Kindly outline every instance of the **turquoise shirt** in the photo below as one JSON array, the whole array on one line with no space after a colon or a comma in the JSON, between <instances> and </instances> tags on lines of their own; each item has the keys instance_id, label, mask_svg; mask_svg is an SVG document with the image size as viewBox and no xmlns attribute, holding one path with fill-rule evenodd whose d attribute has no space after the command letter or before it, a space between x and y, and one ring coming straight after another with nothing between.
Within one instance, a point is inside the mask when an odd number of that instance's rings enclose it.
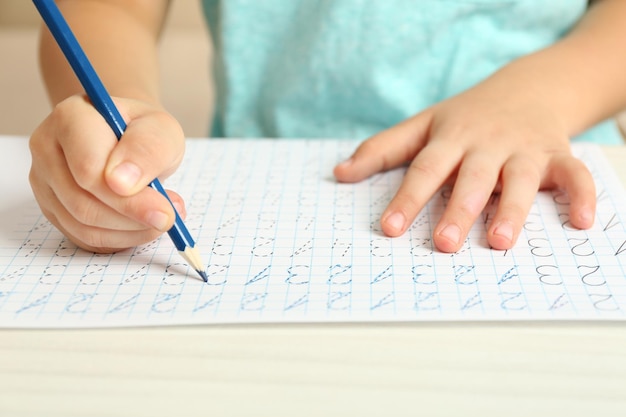
<instances>
[{"instance_id":1,"label":"turquoise shirt","mask_svg":"<svg viewBox=\"0 0 626 417\"><path fill-rule=\"evenodd\" d=\"M567 33L586 11L588 0L204 0L204 8L215 48L214 73L216 88L216 103L212 137L319 137L364 139L417 113L433 104L473 86L513 59L550 45ZM578 138L603 143L620 143L620 134L614 122L607 122L584 133Z\"/></svg>"}]
</instances>

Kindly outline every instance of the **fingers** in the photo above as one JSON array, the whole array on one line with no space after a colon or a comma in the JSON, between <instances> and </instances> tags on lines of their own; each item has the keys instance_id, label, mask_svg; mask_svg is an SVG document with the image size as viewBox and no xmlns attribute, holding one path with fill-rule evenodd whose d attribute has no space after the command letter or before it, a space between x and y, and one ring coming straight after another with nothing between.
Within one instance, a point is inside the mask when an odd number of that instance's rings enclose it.
<instances>
[{"instance_id":1,"label":"fingers","mask_svg":"<svg viewBox=\"0 0 626 417\"><path fill-rule=\"evenodd\" d=\"M81 116L74 123L68 124L52 124L56 131L47 132L45 123L31 138L30 145L33 162L30 176L31 186L47 197L53 198L84 225L99 225L105 228L124 230L137 228L137 223L111 207L102 204L98 198L86 190L102 189L102 171L108 154L117 141L110 129L97 129L104 121L84 99L75 96L57 107L58 118L65 118L65 113L72 114L80 112ZM90 135L76 136L89 128ZM69 169L70 162L74 168L74 174ZM80 137L78 141L70 139Z\"/></svg>"},{"instance_id":2,"label":"fingers","mask_svg":"<svg viewBox=\"0 0 626 417\"><path fill-rule=\"evenodd\" d=\"M587 167L579 160L569 154L565 154L554 159L550 167L548 180L550 186L564 189L568 193L570 202L570 221L573 226L582 229L590 228L594 222L596 207L596 191L593 178Z\"/></svg>"},{"instance_id":3,"label":"fingers","mask_svg":"<svg viewBox=\"0 0 626 417\"><path fill-rule=\"evenodd\" d=\"M573 226L583 229L591 227L595 216L595 208L596 202L594 181L589 171L581 161L575 158L568 152L556 153L547 164L546 168L534 164L530 158L513 158L504 166L502 174L502 191L498 208L488 232L487 238L490 245L495 249L510 249L515 243L531 208L537 191L542 184L541 173L545 171L544 185L553 188L560 188L566 191L570 200L570 220Z\"/></svg>"},{"instance_id":4,"label":"fingers","mask_svg":"<svg viewBox=\"0 0 626 417\"><path fill-rule=\"evenodd\" d=\"M510 157L504 164L498 163L497 158L487 158L482 154L478 157L473 155L466 156L459 170L457 179L449 203L433 234L433 239L436 247L443 252L454 252L460 249L469 231L484 208L497 184L498 170L501 165L500 182L501 190L497 210L487 233L487 240L491 247L498 250L510 249L515 245L542 182L542 172L548 172L545 180L552 186L563 188L570 196L570 220L575 227L587 228L592 225L595 214L595 188L592 176L582 162L567 153L561 153L545 164L538 163L536 159L521 153Z\"/></svg>"},{"instance_id":5,"label":"fingers","mask_svg":"<svg viewBox=\"0 0 626 417\"><path fill-rule=\"evenodd\" d=\"M501 163L496 156L488 153L475 153L467 156L460 167L455 185L446 209L433 233L433 239L436 247L443 252L454 252L460 249L470 229L482 212L490 197L498 180Z\"/></svg>"},{"instance_id":6,"label":"fingers","mask_svg":"<svg viewBox=\"0 0 626 417\"><path fill-rule=\"evenodd\" d=\"M462 152L458 149L450 149L437 143L433 143L423 149L412 162L399 189L381 216L381 228L386 235L393 237L402 235L429 200L456 168L462 156Z\"/></svg>"},{"instance_id":7,"label":"fingers","mask_svg":"<svg viewBox=\"0 0 626 417\"><path fill-rule=\"evenodd\" d=\"M429 113L423 113L379 133L361 144L349 159L337 165L334 170L334 175L339 182L358 182L376 173L388 170L410 162L424 145L432 117Z\"/></svg>"},{"instance_id":8,"label":"fingers","mask_svg":"<svg viewBox=\"0 0 626 417\"><path fill-rule=\"evenodd\" d=\"M108 253L113 252L130 247L139 245L157 238L162 233L150 227L139 228L135 227L131 230L115 230L84 224L79 221L73 214L66 210L62 203L58 200L49 188L47 193L40 193L36 194L36 198L42 209L43 214L48 218L53 225L57 228L69 239L83 249L100 253Z\"/></svg>"},{"instance_id":9,"label":"fingers","mask_svg":"<svg viewBox=\"0 0 626 417\"><path fill-rule=\"evenodd\" d=\"M111 152L104 171L107 184L117 194L125 196L135 194L148 185L156 177L167 177L181 162L184 152L184 135L180 126L172 116L165 112L148 109L142 103L130 103L133 105L127 108L128 117L132 120L119 143Z\"/></svg>"},{"instance_id":10,"label":"fingers","mask_svg":"<svg viewBox=\"0 0 626 417\"><path fill-rule=\"evenodd\" d=\"M30 141L32 160L30 179L34 193L45 215L73 241L83 248L100 251L115 250L144 243L170 228L174 221L174 211L170 202L147 184L160 174L166 175L175 169L182 157L183 147L182 132L175 121L160 110L128 100L123 100L120 110L129 115L128 134L119 142L104 120L83 97L72 97L59 104L52 113L33 134ZM112 176L115 189L106 182L106 170L117 158L123 161L136 161L142 173L133 187L126 187ZM179 195L171 193L172 202L184 217L184 205ZM169 141L163 136L173 134L173 140Z\"/></svg>"},{"instance_id":11,"label":"fingers","mask_svg":"<svg viewBox=\"0 0 626 417\"><path fill-rule=\"evenodd\" d=\"M398 191L381 217L382 231L387 235L393 237L403 234L432 196L446 180L454 179L454 189L445 211L433 232L433 240L436 248L444 252L458 251L495 190L500 192L498 207L487 233L487 241L493 249L504 250L512 248L517 240L537 192L542 184L563 188L570 194L571 204L570 214L572 225L583 228L591 226L595 208L595 190L592 177L582 163L574 158L566 150L550 153L542 149L504 150L477 149L470 151L464 150L461 144L452 147L449 140L432 140L420 150L420 145L406 146L404 138L388 137L390 130L364 143L351 158L349 167L339 165L335 171L337 178L345 180L358 180L363 176L399 165L411 158L412 152L417 152ZM389 143L395 143L395 150L386 150Z\"/></svg>"},{"instance_id":12,"label":"fingers","mask_svg":"<svg viewBox=\"0 0 626 417\"><path fill-rule=\"evenodd\" d=\"M429 132L433 115L427 111L403 122L369 139L361 144L350 158L335 167L334 174L338 181L353 182L359 181L375 173L388 170L412 161L400 188L381 217L381 226L384 233L389 236L398 236L405 232L416 216L426 203L441 186L456 168L462 156L462 150L459 146L451 148L443 142L432 142L424 148Z\"/></svg>"},{"instance_id":13,"label":"fingers","mask_svg":"<svg viewBox=\"0 0 626 417\"><path fill-rule=\"evenodd\" d=\"M515 244L538 190L542 187L561 187L570 195L570 223L576 227L585 228L591 226L595 213L595 190L592 177L583 164L572 156L569 147L569 135L563 124L550 108L541 106L542 100L527 102L528 96L521 94L521 102L508 95L502 96L502 100L493 100L501 94L501 84L486 83L439 103L427 110L365 141L348 160L336 166L334 172L337 180L349 182L359 181L375 173L410 163L403 182L381 217L381 229L387 235L393 237L403 234L437 190L446 182L454 183L451 198L433 233L435 247L445 252L453 252L460 249L470 230L494 191L501 192L496 212L487 232L487 241L494 249L509 249Z\"/></svg>"},{"instance_id":14,"label":"fingers","mask_svg":"<svg viewBox=\"0 0 626 417\"><path fill-rule=\"evenodd\" d=\"M31 172L30 179L33 189L37 191L35 195L44 215L73 242L84 249L96 252L111 252L141 244L154 239L160 235L163 231L148 225L133 221L110 208L86 193L78 187L70 193L63 193L63 199L69 201L70 205L61 200L47 184L41 184L39 177ZM177 193L169 192L167 193L183 219L186 215L186 211L181 197ZM141 196L137 195L129 198L142 201Z\"/></svg>"},{"instance_id":15,"label":"fingers","mask_svg":"<svg viewBox=\"0 0 626 417\"><path fill-rule=\"evenodd\" d=\"M539 187L541 178L539 168L530 158L522 156L510 158L502 169L501 182L502 187L498 206L492 222L487 233L487 239L492 248L499 250L506 250L513 247L525 222Z\"/></svg>"},{"instance_id":16,"label":"fingers","mask_svg":"<svg viewBox=\"0 0 626 417\"><path fill-rule=\"evenodd\" d=\"M60 164L55 164L43 175L37 173L35 169L31 169L30 181L33 188L38 190L42 201L55 201L55 207L61 207L78 222L86 226L99 226L103 228L117 230L136 230L147 227L145 224L141 224L131 219L109 206L104 204L94 196L78 186L66 168ZM53 190L57 190L56 194Z\"/></svg>"}]
</instances>

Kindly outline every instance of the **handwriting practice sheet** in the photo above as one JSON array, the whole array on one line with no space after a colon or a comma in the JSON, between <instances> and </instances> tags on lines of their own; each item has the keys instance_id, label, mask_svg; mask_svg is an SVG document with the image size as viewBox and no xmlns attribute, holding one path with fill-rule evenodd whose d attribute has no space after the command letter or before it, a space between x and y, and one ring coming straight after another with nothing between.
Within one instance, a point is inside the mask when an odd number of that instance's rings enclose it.
<instances>
[{"instance_id":1,"label":"handwriting practice sheet","mask_svg":"<svg viewBox=\"0 0 626 417\"><path fill-rule=\"evenodd\" d=\"M184 262L166 235L146 245L113 254L95 254L76 248L43 217L24 179L24 197L2 212L12 217L0 233L0 327L90 327L213 323L482 320L622 320L626 318L626 200L624 190L598 146L573 144L574 153L586 163L596 179L598 206L594 228L579 231L569 224L567 195L559 191L539 192L515 248L507 251L491 250L486 243L486 230L495 211L498 198L495 194L459 252L452 254L440 253L433 246L431 234L452 192L446 187L436 194L404 235L394 239L382 235L378 218L402 182L404 168L382 173L356 184L337 183L332 176L333 165L349 156L358 144L353 141L327 140L279 140L189 139L184 163L164 185L179 192L187 201L187 223L207 267L208 283L204 283Z\"/></svg>"}]
</instances>

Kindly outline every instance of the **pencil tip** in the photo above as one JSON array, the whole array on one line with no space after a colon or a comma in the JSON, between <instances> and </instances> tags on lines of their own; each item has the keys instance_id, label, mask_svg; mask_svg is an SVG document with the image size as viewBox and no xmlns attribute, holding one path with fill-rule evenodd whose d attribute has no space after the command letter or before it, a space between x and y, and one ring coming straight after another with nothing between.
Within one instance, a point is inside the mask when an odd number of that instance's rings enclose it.
<instances>
[{"instance_id":1,"label":"pencil tip","mask_svg":"<svg viewBox=\"0 0 626 417\"><path fill-rule=\"evenodd\" d=\"M178 251L187 261L191 267L193 267L199 275L203 280L204 282L208 282L208 277L205 271L205 269L198 252L195 248L191 247L187 247L184 251Z\"/></svg>"},{"instance_id":2,"label":"pencil tip","mask_svg":"<svg viewBox=\"0 0 626 417\"><path fill-rule=\"evenodd\" d=\"M203 270L196 270L205 283L209 282L208 281L208 277L205 271Z\"/></svg>"}]
</instances>

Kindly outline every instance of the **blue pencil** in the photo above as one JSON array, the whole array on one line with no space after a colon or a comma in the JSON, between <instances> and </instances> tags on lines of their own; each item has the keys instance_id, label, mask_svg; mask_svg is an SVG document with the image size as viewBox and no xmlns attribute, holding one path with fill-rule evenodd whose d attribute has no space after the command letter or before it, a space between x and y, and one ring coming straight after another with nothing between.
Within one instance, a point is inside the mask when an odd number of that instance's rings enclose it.
<instances>
[{"instance_id":1,"label":"blue pencil","mask_svg":"<svg viewBox=\"0 0 626 417\"><path fill-rule=\"evenodd\" d=\"M126 124L87 57L61 13L53 0L32 0L45 23L61 49L94 106L113 130L119 141L126 129ZM181 218L174 208L176 219L174 225L168 232L178 251L206 282L208 281L205 269L201 260L193 239ZM171 202L158 179L154 179L149 185L159 192Z\"/></svg>"}]
</instances>

